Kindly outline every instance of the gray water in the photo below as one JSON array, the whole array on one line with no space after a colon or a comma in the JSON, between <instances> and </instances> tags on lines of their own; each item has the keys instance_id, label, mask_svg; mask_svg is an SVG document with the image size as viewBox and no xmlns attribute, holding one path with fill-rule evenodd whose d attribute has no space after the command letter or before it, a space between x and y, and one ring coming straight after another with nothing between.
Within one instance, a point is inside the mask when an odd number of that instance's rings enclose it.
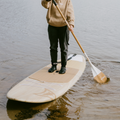
<instances>
[{"instance_id":1,"label":"gray water","mask_svg":"<svg viewBox=\"0 0 120 120\"><path fill-rule=\"evenodd\" d=\"M86 69L82 76L74 86L65 94L63 96L52 102L47 103L43 104L30 104L17 102L8 100L6 97L7 92L16 84L29 75L50 63L49 46L49 42L47 33L47 29L46 14L47 10L42 7L39 0L13 0L15 1L7 0L0 0L0 120L89 120L120 120L120 49L120 0L72 0L74 8L75 16L75 25L74 32L93 64L98 68L109 78L108 82L104 84L100 84L93 80L93 77L91 72L90 65L87 63ZM83 54L71 34L70 36L69 54L74 53ZM60 51L59 53L59 59L60 57Z\"/></svg>"}]
</instances>

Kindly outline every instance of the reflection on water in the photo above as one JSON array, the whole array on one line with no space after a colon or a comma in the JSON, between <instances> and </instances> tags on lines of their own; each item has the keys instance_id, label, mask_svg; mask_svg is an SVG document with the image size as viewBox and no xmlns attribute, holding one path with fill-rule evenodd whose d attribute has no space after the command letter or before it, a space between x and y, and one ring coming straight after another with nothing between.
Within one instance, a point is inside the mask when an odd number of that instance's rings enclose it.
<instances>
[{"instance_id":1,"label":"reflection on water","mask_svg":"<svg viewBox=\"0 0 120 120\"><path fill-rule=\"evenodd\" d=\"M59 99L48 103L40 104L36 104L24 103L8 100L7 105L7 111L8 115L11 120L20 120L32 118L34 117L34 119L57 119L61 118L62 119L66 119L66 120L69 118L65 115L67 115L68 109L66 106L67 105L64 100L63 98L59 98Z\"/></svg>"},{"instance_id":2,"label":"reflection on water","mask_svg":"<svg viewBox=\"0 0 120 120\"><path fill-rule=\"evenodd\" d=\"M54 101L48 103L40 104L30 104L7 100L6 95L9 89L26 77L46 65L50 63L49 48L49 43L47 34L46 11L40 4L39 0L20 0L14 1L4 0L0 0L0 120L63 120L105 120L120 120L120 49L119 51L120 45L120 7L119 8L120 0L84 0L76 1L72 0L74 8L76 18L74 32L80 42L94 65L98 68L110 78L108 82L104 84L100 84L93 80L92 72L88 63L87 64L86 69L83 75L75 85L61 97ZM70 39L69 54L74 53L79 54L83 54L74 39L71 34ZM60 53L58 57L60 58Z\"/></svg>"},{"instance_id":3,"label":"reflection on water","mask_svg":"<svg viewBox=\"0 0 120 120\"><path fill-rule=\"evenodd\" d=\"M46 110L45 109L49 107L49 106L53 104L51 101L51 103L39 104L35 104L25 103L14 101L8 100L7 105L7 111L8 115L11 120L16 120L14 119L19 120L21 120L31 118L37 114L39 113L43 113L41 112Z\"/></svg>"}]
</instances>

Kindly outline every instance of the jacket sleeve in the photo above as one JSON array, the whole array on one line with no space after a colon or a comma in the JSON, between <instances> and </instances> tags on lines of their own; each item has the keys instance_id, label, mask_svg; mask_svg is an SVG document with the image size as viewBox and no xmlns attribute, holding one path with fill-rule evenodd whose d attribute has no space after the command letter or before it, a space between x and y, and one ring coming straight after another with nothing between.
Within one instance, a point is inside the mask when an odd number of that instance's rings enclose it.
<instances>
[{"instance_id":1,"label":"jacket sleeve","mask_svg":"<svg viewBox=\"0 0 120 120\"><path fill-rule=\"evenodd\" d=\"M67 16L67 20L69 24L74 26L75 17L74 14L73 6L71 0L69 0L68 5Z\"/></svg>"},{"instance_id":2,"label":"jacket sleeve","mask_svg":"<svg viewBox=\"0 0 120 120\"><path fill-rule=\"evenodd\" d=\"M51 1L41 0L41 3L44 8L48 9L50 7L51 3Z\"/></svg>"}]
</instances>

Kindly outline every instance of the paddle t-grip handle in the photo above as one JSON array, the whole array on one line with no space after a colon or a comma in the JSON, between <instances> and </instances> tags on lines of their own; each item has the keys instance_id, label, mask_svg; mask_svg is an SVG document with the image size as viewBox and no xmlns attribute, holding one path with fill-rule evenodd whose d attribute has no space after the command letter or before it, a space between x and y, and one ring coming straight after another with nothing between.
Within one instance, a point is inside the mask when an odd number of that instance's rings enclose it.
<instances>
[{"instance_id":1,"label":"paddle t-grip handle","mask_svg":"<svg viewBox=\"0 0 120 120\"><path fill-rule=\"evenodd\" d=\"M57 4L55 0L52 0L52 2L53 2L56 7L57 5Z\"/></svg>"}]
</instances>

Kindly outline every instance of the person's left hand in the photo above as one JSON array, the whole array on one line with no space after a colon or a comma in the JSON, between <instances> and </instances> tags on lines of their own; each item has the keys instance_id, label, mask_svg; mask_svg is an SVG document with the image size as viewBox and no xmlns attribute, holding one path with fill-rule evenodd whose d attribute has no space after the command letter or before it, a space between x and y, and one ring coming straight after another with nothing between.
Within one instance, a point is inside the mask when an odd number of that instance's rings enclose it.
<instances>
[{"instance_id":1,"label":"person's left hand","mask_svg":"<svg viewBox=\"0 0 120 120\"><path fill-rule=\"evenodd\" d=\"M73 24L72 26L71 24L69 29L72 33L73 31L73 27L74 29Z\"/></svg>"}]
</instances>

